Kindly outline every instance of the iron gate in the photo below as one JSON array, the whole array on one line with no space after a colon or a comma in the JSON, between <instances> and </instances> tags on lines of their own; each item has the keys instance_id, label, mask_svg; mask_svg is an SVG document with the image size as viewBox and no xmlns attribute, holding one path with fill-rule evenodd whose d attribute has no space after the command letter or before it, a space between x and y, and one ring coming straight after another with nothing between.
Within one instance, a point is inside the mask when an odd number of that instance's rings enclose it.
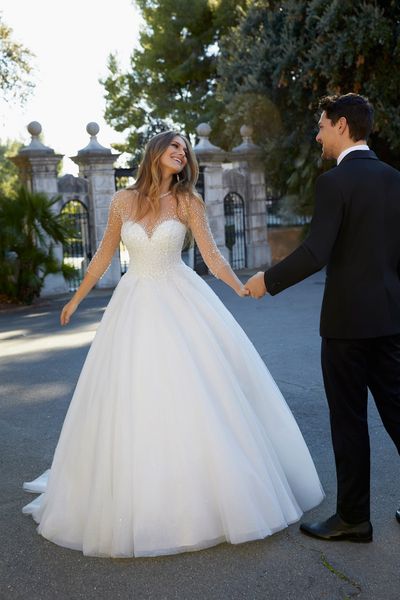
<instances>
[{"instance_id":1,"label":"iron gate","mask_svg":"<svg viewBox=\"0 0 400 600\"><path fill-rule=\"evenodd\" d=\"M75 269L75 276L68 281L70 291L75 291L79 286L84 276L86 269L91 258L89 231L89 223L87 207L78 200L70 200L61 208L61 214L65 223L73 232L66 243L63 247L63 263L72 267Z\"/></svg>"},{"instance_id":2,"label":"iron gate","mask_svg":"<svg viewBox=\"0 0 400 600\"><path fill-rule=\"evenodd\" d=\"M243 198L237 192L229 192L224 199L225 229L225 244L229 251L229 261L233 269L240 269L246 267L246 247L245 224L245 215Z\"/></svg>"}]
</instances>

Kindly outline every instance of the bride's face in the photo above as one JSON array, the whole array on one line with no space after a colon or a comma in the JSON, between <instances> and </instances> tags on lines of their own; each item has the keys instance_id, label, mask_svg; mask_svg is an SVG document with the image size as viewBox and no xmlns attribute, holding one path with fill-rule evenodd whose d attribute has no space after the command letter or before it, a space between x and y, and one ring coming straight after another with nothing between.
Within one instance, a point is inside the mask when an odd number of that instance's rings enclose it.
<instances>
[{"instance_id":1,"label":"bride's face","mask_svg":"<svg viewBox=\"0 0 400 600\"><path fill-rule=\"evenodd\" d=\"M175 174L182 171L187 163L187 147L185 141L179 136L175 136L172 140L169 145L160 158L160 164L162 171L166 174Z\"/></svg>"}]
</instances>

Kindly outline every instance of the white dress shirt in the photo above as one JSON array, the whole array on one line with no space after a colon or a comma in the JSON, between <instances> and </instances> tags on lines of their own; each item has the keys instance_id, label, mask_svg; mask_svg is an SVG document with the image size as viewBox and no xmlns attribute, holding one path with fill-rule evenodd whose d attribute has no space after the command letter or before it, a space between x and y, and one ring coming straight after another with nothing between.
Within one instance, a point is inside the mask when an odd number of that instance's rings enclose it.
<instances>
[{"instance_id":1,"label":"white dress shirt","mask_svg":"<svg viewBox=\"0 0 400 600\"><path fill-rule=\"evenodd\" d=\"M348 154L353 151L358 150L367 151L371 149L365 144L361 144L359 145L355 145L348 148L341 152L337 159L337 165L339 165L343 158Z\"/></svg>"}]
</instances>

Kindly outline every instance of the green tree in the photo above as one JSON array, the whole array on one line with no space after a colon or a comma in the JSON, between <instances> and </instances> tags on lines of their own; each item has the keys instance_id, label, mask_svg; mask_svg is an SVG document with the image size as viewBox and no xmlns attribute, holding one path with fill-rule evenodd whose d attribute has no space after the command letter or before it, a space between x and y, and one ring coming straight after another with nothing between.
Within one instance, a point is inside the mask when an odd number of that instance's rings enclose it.
<instances>
[{"instance_id":1,"label":"green tree","mask_svg":"<svg viewBox=\"0 0 400 600\"><path fill-rule=\"evenodd\" d=\"M30 51L21 44L14 41L12 37L12 29L5 24L1 14L0 15L0 98L4 101L13 101L17 100L24 102L34 86L31 77L32 70L31 63L33 55Z\"/></svg>"},{"instance_id":2,"label":"green tree","mask_svg":"<svg viewBox=\"0 0 400 600\"><path fill-rule=\"evenodd\" d=\"M59 263L54 254L54 243L65 244L73 233L64 225L62 216L53 212L52 207L58 198L49 199L44 193L38 192L32 193L23 187L19 187L15 198L0 197L0 230L2 234L0 238L0 289L8 297L14 300L30 304L39 295L47 275L62 272L66 278L73 277L74 269Z\"/></svg>"},{"instance_id":3,"label":"green tree","mask_svg":"<svg viewBox=\"0 0 400 600\"><path fill-rule=\"evenodd\" d=\"M127 144L115 145L118 150L132 152L152 135L174 125L189 133L193 133L200 120L207 121L214 127L219 127L218 116L224 107L216 97L218 46L219 39L237 22L243 8L247 6L249 0L154 0L136 0L145 24L140 37L140 48L133 52L129 72L125 73L121 71L115 56L111 55L108 63L109 74L102 82L105 89L106 107L105 120L118 131L127 131Z\"/></svg>"},{"instance_id":4,"label":"green tree","mask_svg":"<svg viewBox=\"0 0 400 600\"><path fill-rule=\"evenodd\" d=\"M322 168L319 147L315 142L317 101L322 95L354 92L366 95L375 106L375 127L370 143L382 159L396 166L400 167L400 114L398 108L400 93L400 5L396 0L355 2L351 0L284 0L280 2L260 0L253 0L249 9L233 32L222 40L218 70L219 74L219 94L226 106L225 120L228 131L237 131L238 117L247 116L247 122L255 127L255 140L265 148L268 179L279 194L286 194L288 198L300 198L299 205L307 212L311 210L315 177Z\"/></svg>"},{"instance_id":5,"label":"green tree","mask_svg":"<svg viewBox=\"0 0 400 600\"><path fill-rule=\"evenodd\" d=\"M18 169L8 158L17 154L22 144L21 142L8 140L4 143L0 141L0 197L6 196L7 197L13 197L16 195L16 191L18 187Z\"/></svg>"}]
</instances>

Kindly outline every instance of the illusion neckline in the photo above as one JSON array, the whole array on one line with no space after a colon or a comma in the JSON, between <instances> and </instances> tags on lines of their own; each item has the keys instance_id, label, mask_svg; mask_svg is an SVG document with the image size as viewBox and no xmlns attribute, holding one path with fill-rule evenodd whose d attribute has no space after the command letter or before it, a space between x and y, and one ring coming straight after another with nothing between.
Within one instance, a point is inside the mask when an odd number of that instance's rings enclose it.
<instances>
[{"instance_id":1,"label":"illusion neckline","mask_svg":"<svg viewBox=\"0 0 400 600\"><path fill-rule=\"evenodd\" d=\"M157 222L153 227L150 232L146 229L144 225L137 221L134 221L130 219L126 220L123 224L123 226L128 223L132 225L137 225L144 233L149 241L152 239L155 233L159 228L162 225L167 222L173 221L177 222L187 229L185 225L178 217L170 217Z\"/></svg>"}]
</instances>

